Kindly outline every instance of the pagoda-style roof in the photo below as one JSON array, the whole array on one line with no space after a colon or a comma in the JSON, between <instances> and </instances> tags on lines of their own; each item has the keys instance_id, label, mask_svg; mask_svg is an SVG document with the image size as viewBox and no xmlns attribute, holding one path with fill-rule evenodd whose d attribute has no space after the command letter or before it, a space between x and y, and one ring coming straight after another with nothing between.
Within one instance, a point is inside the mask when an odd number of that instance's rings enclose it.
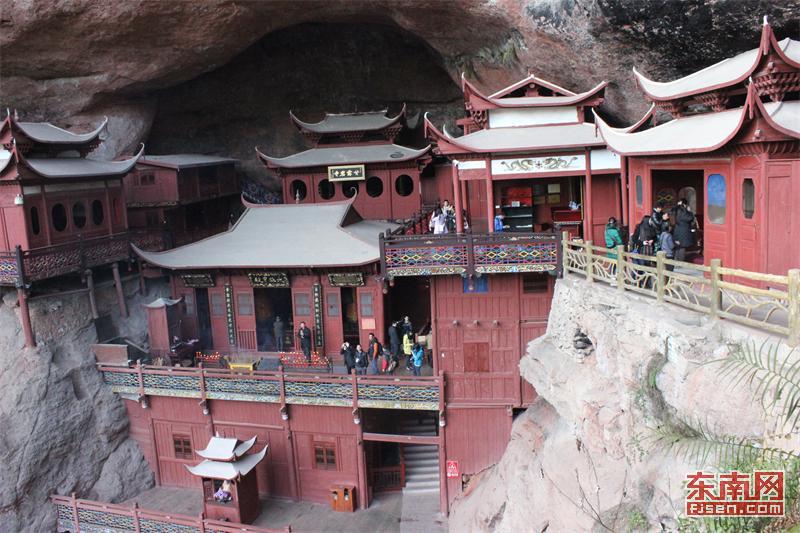
<instances>
[{"instance_id":1,"label":"pagoda-style roof","mask_svg":"<svg viewBox=\"0 0 800 533\"><path fill-rule=\"evenodd\" d=\"M205 450L196 450L196 453L202 457L209 460L229 462L238 460L248 452L256 442L256 435L246 441L240 441L234 438L226 438L215 436L210 439Z\"/></svg>"},{"instance_id":2,"label":"pagoda-style roof","mask_svg":"<svg viewBox=\"0 0 800 533\"><path fill-rule=\"evenodd\" d=\"M198 477L230 481L235 480L248 474L257 464L263 460L267 453L269 445L265 445L261 451L253 454L245 455L236 461L230 462L224 462L207 459L195 466L184 465L190 473Z\"/></svg>"},{"instance_id":3,"label":"pagoda-style roof","mask_svg":"<svg viewBox=\"0 0 800 533\"><path fill-rule=\"evenodd\" d=\"M531 87L548 89L558 96L574 96L576 93L548 81L530 74L526 77L488 96L491 98L500 98L508 96L521 89Z\"/></svg>"},{"instance_id":4,"label":"pagoda-style roof","mask_svg":"<svg viewBox=\"0 0 800 533\"><path fill-rule=\"evenodd\" d=\"M462 75L462 88L464 92L464 98L467 103L468 109L476 111L499 108L518 108L572 106L582 105L595 106L602 103L607 82L601 82L593 88L582 93L559 94L551 96L524 96L512 97L507 95L538 79L534 77L530 77L491 96L486 96ZM567 91L559 87L557 92ZM558 87L553 84L547 84L551 87Z\"/></svg>"},{"instance_id":5,"label":"pagoda-style roof","mask_svg":"<svg viewBox=\"0 0 800 533\"><path fill-rule=\"evenodd\" d=\"M269 167L286 168L322 167L332 165L383 163L394 163L414 160L420 158L430 150L430 146L419 149L408 148L391 143L384 144L371 144L313 148L296 154L281 158L269 156L256 149L257 154Z\"/></svg>"},{"instance_id":6,"label":"pagoda-style roof","mask_svg":"<svg viewBox=\"0 0 800 533\"><path fill-rule=\"evenodd\" d=\"M444 127L441 131L434 126L426 116L425 121L426 134L431 138L435 139L440 152L444 154L461 153L480 153L525 152L602 146L606 143L598 134L594 124L580 123L482 129L460 137L452 137Z\"/></svg>"},{"instance_id":7,"label":"pagoda-style roof","mask_svg":"<svg viewBox=\"0 0 800 533\"><path fill-rule=\"evenodd\" d=\"M596 113L595 118L602 136L610 149L618 154L628 156L679 154L712 152L722 147L733 139L742 129L743 124L756 116L762 117L770 126L789 137L800 138L800 101L773 102L763 103L756 94L752 84L750 84L745 105L739 108L680 117L646 130L635 131L631 128L626 129L609 127Z\"/></svg>"},{"instance_id":8,"label":"pagoda-style roof","mask_svg":"<svg viewBox=\"0 0 800 533\"><path fill-rule=\"evenodd\" d=\"M28 158L17 155L21 164L37 175L47 178L83 178L109 176L119 176L127 174L134 167L144 150L144 145L142 145L138 154L124 160L116 161L104 161L77 157L71 158Z\"/></svg>"},{"instance_id":9,"label":"pagoda-style roof","mask_svg":"<svg viewBox=\"0 0 800 533\"><path fill-rule=\"evenodd\" d=\"M220 165L223 164L235 164L239 160L225 157L197 154L171 154L167 155L148 155L142 156L139 160L137 164L167 168L178 170L189 168Z\"/></svg>"},{"instance_id":10,"label":"pagoda-style roof","mask_svg":"<svg viewBox=\"0 0 800 533\"><path fill-rule=\"evenodd\" d=\"M251 204L245 201L246 209L234 226L225 232L184 246L161 252L147 252L134 247L136 254L150 264L168 269L255 268L318 268L367 265L380 259L379 234L398 225L384 221L362 220L349 201L314 204Z\"/></svg>"},{"instance_id":11,"label":"pagoda-style roof","mask_svg":"<svg viewBox=\"0 0 800 533\"><path fill-rule=\"evenodd\" d=\"M48 144L84 144L96 140L107 124L108 118L106 117L100 125L94 130L88 133L78 134L69 131L58 127L46 122L39 123L33 122L21 122L11 119L14 126L23 134L31 140L37 143Z\"/></svg>"},{"instance_id":12,"label":"pagoda-style roof","mask_svg":"<svg viewBox=\"0 0 800 533\"><path fill-rule=\"evenodd\" d=\"M719 62L687 76L668 82L659 82L651 80L634 68L633 71L639 86L651 101L665 101L689 97L711 91L720 90L743 82L749 77L759 70L766 57L772 53L787 64L800 69L800 41L785 38L778 43L769 24L765 20L760 47L753 49Z\"/></svg>"},{"instance_id":13,"label":"pagoda-style roof","mask_svg":"<svg viewBox=\"0 0 800 533\"><path fill-rule=\"evenodd\" d=\"M321 121L313 123L302 121L290 111L290 118L300 131L310 132L317 134L330 134L360 132L379 131L398 124L405 115L406 109L405 103L400 111L395 117L386 117L387 109L377 111L335 114L327 113Z\"/></svg>"},{"instance_id":14,"label":"pagoda-style roof","mask_svg":"<svg viewBox=\"0 0 800 533\"><path fill-rule=\"evenodd\" d=\"M143 307L153 309L158 309L166 307L171 307L179 303L182 298L174 299L167 298L163 297L159 297L151 302L142 304Z\"/></svg>"}]
</instances>

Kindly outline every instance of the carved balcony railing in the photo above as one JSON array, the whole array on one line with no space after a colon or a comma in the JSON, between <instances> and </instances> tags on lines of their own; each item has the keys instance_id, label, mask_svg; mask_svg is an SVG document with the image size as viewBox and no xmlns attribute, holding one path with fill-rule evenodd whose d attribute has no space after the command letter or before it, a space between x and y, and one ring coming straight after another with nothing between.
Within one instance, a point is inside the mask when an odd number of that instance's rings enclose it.
<instances>
[{"instance_id":1,"label":"carved balcony railing","mask_svg":"<svg viewBox=\"0 0 800 533\"><path fill-rule=\"evenodd\" d=\"M77 498L73 494L69 497L55 495L51 496L52 503L56 507L58 527L60 531L84 532L144 533L178 532L183 533L268 533L291 532L291 528L278 529L258 527L251 525L207 519L203 514L191 516L139 508L136 504L129 506L105 503Z\"/></svg>"},{"instance_id":2,"label":"carved balcony railing","mask_svg":"<svg viewBox=\"0 0 800 533\"><path fill-rule=\"evenodd\" d=\"M463 234L381 235L380 240L382 277L389 280L398 276L460 275L466 277L491 273L536 272L550 272L561 274L561 235L555 232L535 233L503 233L475 234L468 232Z\"/></svg>"},{"instance_id":3,"label":"carved balcony railing","mask_svg":"<svg viewBox=\"0 0 800 533\"><path fill-rule=\"evenodd\" d=\"M565 238L563 242L564 271L585 277L588 282L602 282L616 287L619 292L629 291L653 297L658 301L672 303L717 318L725 319L768 332L786 336L789 346L800 345L800 269L789 270L786 276L759 273L722 267L720 259L712 259L709 267L668 259L660 252L654 257L625 251L623 246L613 249L593 245L592 241L584 242L571 241Z\"/></svg>"},{"instance_id":4,"label":"carved balcony railing","mask_svg":"<svg viewBox=\"0 0 800 533\"><path fill-rule=\"evenodd\" d=\"M79 272L89 268L128 259L131 255L130 243L149 250L164 249L163 234L131 231L89 238L76 237L74 241L45 247L23 250L18 246L14 252L0 252L0 286L22 286L28 283L72 273Z\"/></svg>"},{"instance_id":5,"label":"carved balcony railing","mask_svg":"<svg viewBox=\"0 0 800 533\"><path fill-rule=\"evenodd\" d=\"M285 404L317 405L391 409L442 410L444 379L440 377L399 377L330 375L318 376L313 374L253 371L238 372L225 369L218 369L142 366L138 365L131 368L100 363L98 367L103 375L104 382L116 393L135 395L140 399L150 396L184 397L204 400L231 400Z\"/></svg>"}]
</instances>

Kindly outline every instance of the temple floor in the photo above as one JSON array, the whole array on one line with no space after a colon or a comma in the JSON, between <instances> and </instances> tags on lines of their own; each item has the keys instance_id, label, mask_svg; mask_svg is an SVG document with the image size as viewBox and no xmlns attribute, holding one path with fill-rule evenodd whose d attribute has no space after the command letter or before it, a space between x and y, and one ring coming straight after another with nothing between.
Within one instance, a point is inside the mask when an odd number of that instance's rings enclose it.
<instances>
[{"instance_id":1,"label":"temple floor","mask_svg":"<svg viewBox=\"0 0 800 533\"><path fill-rule=\"evenodd\" d=\"M263 500L261 513L253 525L274 528L283 528L290 524L293 532L321 533L326 532L351 532L446 533L448 520L438 512L439 498L437 493L404 495L400 492L376 494L369 509L352 513L333 512L326 504L269 499ZM200 490L166 487L155 487L125 502L131 504L138 501L140 508L187 515L198 516L202 510L202 496Z\"/></svg>"}]
</instances>

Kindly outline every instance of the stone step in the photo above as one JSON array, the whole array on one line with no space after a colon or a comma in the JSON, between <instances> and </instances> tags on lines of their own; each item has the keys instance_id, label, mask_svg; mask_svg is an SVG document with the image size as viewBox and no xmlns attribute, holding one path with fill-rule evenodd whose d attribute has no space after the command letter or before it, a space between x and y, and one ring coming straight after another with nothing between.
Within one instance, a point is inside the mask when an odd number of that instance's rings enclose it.
<instances>
[{"instance_id":1,"label":"stone step","mask_svg":"<svg viewBox=\"0 0 800 533\"><path fill-rule=\"evenodd\" d=\"M417 450L405 448L403 452L404 457L408 460L412 458L421 458L438 457L438 450Z\"/></svg>"},{"instance_id":2,"label":"stone step","mask_svg":"<svg viewBox=\"0 0 800 533\"><path fill-rule=\"evenodd\" d=\"M407 477L414 476L421 474L434 474L438 476L439 470L438 464L433 464L429 465L416 465L412 466L406 465L406 473Z\"/></svg>"},{"instance_id":3,"label":"stone step","mask_svg":"<svg viewBox=\"0 0 800 533\"><path fill-rule=\"evenodd\" d=\"M438 460L438 456L434 456L426 457L421 456L410 458L406 457L405 462L407 469L410 465L419 466L438 466L439 462Z\"/></svg>"},{"instance_id":4,"label":"stone step","mask_svg":"<svg viewBox=\"0 0 800 533\"><path fill-rule=\"evenodd\" d=\"M439 486L438 479L430 481L407 481L404 491L413 491L418 490L433 489L438 490Z\"/></svg>"}]
</instances>

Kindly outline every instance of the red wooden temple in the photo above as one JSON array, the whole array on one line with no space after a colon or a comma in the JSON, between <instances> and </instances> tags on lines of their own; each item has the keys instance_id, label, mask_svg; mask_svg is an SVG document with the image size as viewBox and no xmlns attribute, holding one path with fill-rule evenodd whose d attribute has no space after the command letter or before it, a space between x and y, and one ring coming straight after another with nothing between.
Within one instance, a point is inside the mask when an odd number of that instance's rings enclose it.
<instances>
[{"instance_id":1,"label":"red wooden temple","mask_svg":"<svg viewBox=\"0 0 800 533\"><path fill-rule=\"evenodd\" d=\"M462 212L466 214L474 230L493 233L495 216L501 216L505 231L518 232L545 231L559 226L575 235L600 241L609 216L620 217L622 211L619 157L607 149L593 122L592 110L602 103L606 82L578 94L531 75L488 96L464 78L462 82L467 117L458 121L465 134L458 137L449 134L445 128L439 129L426 119L426 130L437 152L453 161L452 176L458 228L463 228Z\"/></svg>"},{"instance_id":2,"label":"red wooden temple","mask_svg":"<svg viewBox=\"0 0 800 533\"><path fill-rule=\"evenodd\" d=\"M100 144L99 134L105 127L105 121L92 132L76 134L47 123L21 122L10 112L0 126L0 194L2 215L0 219L0 284L18 288L23 328L28 346L35 346L35 340L27 306L28 289L32 283L71 273L81 273L92 291L92 268L110 265L115 279L121 312L126 314L117 262L130 257L128 228L122 179L134 166L141 153L121 161L101 161L86 157Z\"/></svg>"},{"instance_id":3,"label":"red wooden temple","mask_svg":"<svg viewBox=\"0 0 800 533\"><path fill-rule=\"evenodd\" d=\"M240 207L236 168L237 161L229 158L196 154L172 154L168 155L147 155L140 158L134 170L124 180L130 228L153 236L154 245L151 249L160 250L193 242L225 230L229 227L233 213Z\"/></svg>"},{"instance_id":4,"label":"red wooden temple","mask_svg":"<svg viewBox=\"0 0 800 533\"><path fill-rule=\"evenodd\" d=\"M395 117L386 117L387 111L340 114L326 114L322 120L315 123L303 122L290 112L290 118L299 131L314 145L311 149L280 158L266 155L257 150L257 154L267 167L283 179L284 203L318 203L342 201L354 198L354 206L365 219L406 219L423 210L423 206L435 203L447 189L442 191L437 188L441 181L436 179L432 168L427 168L431 162L430 147L410 148L393 143L406 129L405 105Z\"/></svg>"},{"instance_id":5,"label":"red wooden temple","mask_svg":"<svg viewBox=\"0 0 800 533\"><path fill-rule=\"evenodd\" d=\"M650 112L631 129L612 128L598 118L600 132L610 148L622 156L631 184L626 199L633 222L649 214L655 202L662 201L668 208L680 198L685 198L698 216L702 234L702 254L706 264L712 259L721 259L723 265L746 270L782 274L800 265L799 215L795 207L800 201L800 64L800 42L788 38L778 41L765 19L759 47L720 62L685 77L668 82L655 82L634 70L639 86L653 105ZM670 121L655 121L658 113L669 113Z\"/></svg>"}]
</instances>

